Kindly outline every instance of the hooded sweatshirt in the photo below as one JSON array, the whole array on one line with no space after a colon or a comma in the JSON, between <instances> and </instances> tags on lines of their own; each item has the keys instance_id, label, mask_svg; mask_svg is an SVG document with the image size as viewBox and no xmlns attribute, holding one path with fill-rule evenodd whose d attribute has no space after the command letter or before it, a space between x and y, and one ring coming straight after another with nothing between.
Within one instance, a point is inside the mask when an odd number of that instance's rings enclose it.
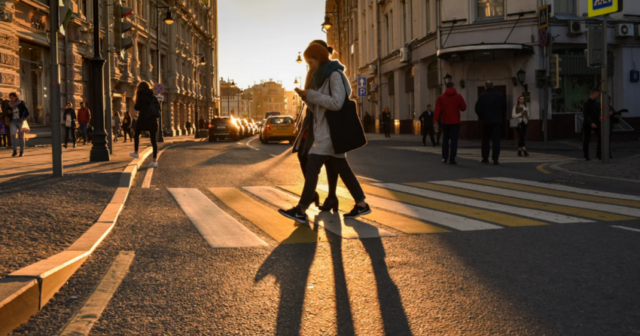
<instances>
[{"instance_id":1,"label":"hooded sweatshirt","mask_svg":"<svg viewBox=\"0 0 640 336\"><path fill-rule=\"evenodd\" d=\"M466 103L461 95L457 93L456 88L447 88L444 93L437 98L434 117L434 122L441 120L442 125L451 125L460 124L461 122L460 111L466 111L467 107Z\"/></svg>"}]
</instances>

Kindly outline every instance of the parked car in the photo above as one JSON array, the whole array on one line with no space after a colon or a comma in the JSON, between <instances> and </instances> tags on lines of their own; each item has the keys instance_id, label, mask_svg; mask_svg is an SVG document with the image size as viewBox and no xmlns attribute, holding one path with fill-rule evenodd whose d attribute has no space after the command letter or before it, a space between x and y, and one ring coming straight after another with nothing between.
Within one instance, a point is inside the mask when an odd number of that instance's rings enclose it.
<instances>
[{"instance_id":1,"label":"parked car","mask_svg":"<svg viewBox=\"0 0 640 336\"><path fill-rule=\"evenodd\" d=\"M209 128L209 141L212 142L228 138L236 140L239 140L241 135L240 134L241 130L237 127L236 123L233 118L227 117L214 117L211 121Z\"/></svg>"},{"instance_id":2,"label":"parked car","mask_svg":"<svg viewBox=\"0 0 640 336\"><path fill-rule=\"evenodd\" d=\"M280 115L276 116L272 116L266 119L264 131L262 137L262 143L267 143L271 141L289 141L289 143L293 143L296 137L296 133L294 121L293 117L284 115Z\"/></svg>"},{"instance_id":3,"label":"parked car","mask_svg":"<svg viewBox=\"0 0 640 336\"><path fill-rule=\"evenodd\" d=\"M271 116L276 116L281 115L281 113L276 111L272 111L274 112L266 112L265 116L265 120L266 119Z\"/></svg>"},{"instance_id":4,"label":"parked car","mask_svg":"<svg viewBox=\"0 0 640 336\"><path fill-rule=\"evenodd\" d=\"M259 140L262 142L264 132L265 126L266 128L266 123L267 119L266 118L261 122L259 130Z\"/></svg>"},{"instance_id":5,"label":"parked car","mask_svg":"<svg viewBox=\"0 0 640 336\"><path fill-rule=\"evenodd\" d=\"M244 118L245 119L239 119L240 123L244 126L245 130L244 137L249 137L253 135L252 133L253 131L252 126L249 122L248 119Z\"/></svg>"}]
</instances>

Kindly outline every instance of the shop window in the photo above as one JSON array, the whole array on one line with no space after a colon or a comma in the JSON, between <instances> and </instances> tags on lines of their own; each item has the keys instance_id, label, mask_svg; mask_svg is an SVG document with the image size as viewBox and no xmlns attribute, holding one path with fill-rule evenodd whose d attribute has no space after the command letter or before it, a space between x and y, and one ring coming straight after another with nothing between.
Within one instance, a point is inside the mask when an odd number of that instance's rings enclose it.
<instances>
[{"instance_id":1,"label":"shop window","mask_svg":"<svg viewBox=\"0 0 640 336\"><path fill-rule=\"evenodd\" d=\"M477 0L477 17L479 20L488 19L496 19L504 17L504 0Z\"/></svg>"}]
</instances>

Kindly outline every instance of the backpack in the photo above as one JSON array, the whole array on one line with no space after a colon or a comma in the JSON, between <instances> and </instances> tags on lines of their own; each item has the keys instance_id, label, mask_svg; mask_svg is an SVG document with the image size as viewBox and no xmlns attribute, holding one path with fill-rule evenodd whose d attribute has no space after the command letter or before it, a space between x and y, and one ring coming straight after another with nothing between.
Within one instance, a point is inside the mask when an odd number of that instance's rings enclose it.
<instances>
[{"instance_id":1,"label":"backpack","mask_svg":"<svg viewBox=\"0 0 640 336\"><path fill-rule=\"evenodd\" d=\"M157 118L156 119L160 117L160 105L156 97L153 97L147 111L149 117L153 118Z\"/></svg>"}]
</instances>

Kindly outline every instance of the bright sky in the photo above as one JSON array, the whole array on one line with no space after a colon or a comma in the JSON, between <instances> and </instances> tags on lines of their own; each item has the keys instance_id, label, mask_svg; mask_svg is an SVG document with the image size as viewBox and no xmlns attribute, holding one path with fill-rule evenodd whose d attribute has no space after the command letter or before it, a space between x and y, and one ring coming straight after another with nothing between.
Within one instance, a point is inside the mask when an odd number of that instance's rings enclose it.
<instances>
[{"instance_id":1,"label":"bright sky","mask_svg":"<svg viewBox=\"0 0 640 336\"><path fill-rule=\"evenodd\" d=\"M326 35L321 30L321 25L324 19L325 0L218 0L219 50L219 75L226 80L230 78L243 89L263 80L280 80L287 90L293 90L296 77L304 78L306 69L305 63L299 64L295 62L299 52L303 52L308 44L313 40L318 39L326 40Z\"/></svg>"}]
</instances>

